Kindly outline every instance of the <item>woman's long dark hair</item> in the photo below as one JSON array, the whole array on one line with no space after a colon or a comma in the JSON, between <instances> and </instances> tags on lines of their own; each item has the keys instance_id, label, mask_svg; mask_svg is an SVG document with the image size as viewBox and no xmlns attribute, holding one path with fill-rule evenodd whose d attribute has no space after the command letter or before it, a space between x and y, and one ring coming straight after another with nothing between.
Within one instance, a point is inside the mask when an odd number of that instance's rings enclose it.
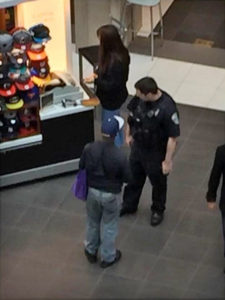
<instances>
[{"instance_id":1,"label":"woman's long dark hair","mask_svg":"<svg viewBox=\"0 0 225 300\"><path fill-rule=\"evenodd\" d=\"M98 73L102 73L106 72L107 68L113 64L116 60L118 60L122 62L124 66L128 66L130 61L130 59L128 51L126 47L124 46L117 29L114 25L108 24L110 25L104 25L100 27L97 31L97 36L98 36L100 40L99 56L99 60Z\"/></svg>"}]
</instances>

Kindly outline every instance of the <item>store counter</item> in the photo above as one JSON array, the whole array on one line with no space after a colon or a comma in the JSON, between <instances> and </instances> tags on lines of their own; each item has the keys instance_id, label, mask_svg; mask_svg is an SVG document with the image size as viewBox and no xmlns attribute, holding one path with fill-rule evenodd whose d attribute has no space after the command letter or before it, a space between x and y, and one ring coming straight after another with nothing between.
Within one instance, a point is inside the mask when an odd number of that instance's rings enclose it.
<instances>
[{"instance_id":1,"label":"store counter","mask_svg":"<svg viewBox=\"0 0 225 300\"><path fill-rule=\"evenodd\" d=\"M64 108L61 104L58 104L43 108L40 112L40 118L41 134L36 135L24 138L18 139L0 144L0 186L5 186L49 176L71 171L78 169L79 159L85 144L94 140L94 128L93 107L85 107L81 105L73 106Z\"/></svg>"}]
</instances>

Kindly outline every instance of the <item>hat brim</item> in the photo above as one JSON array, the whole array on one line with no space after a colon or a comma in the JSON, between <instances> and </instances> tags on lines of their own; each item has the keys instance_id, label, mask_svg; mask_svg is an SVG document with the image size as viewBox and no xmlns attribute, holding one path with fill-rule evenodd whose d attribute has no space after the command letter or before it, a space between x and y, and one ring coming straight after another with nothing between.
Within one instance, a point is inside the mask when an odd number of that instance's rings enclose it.
<instances>
[{"instance_id":1,"label":"hat brim","mask_svg":"<svg viewBox=\"0 0 225 300\"><path fill-rule=\"evenodd\" d=\"M46 38L37 38L33 37L33 40L37 43L41 44L42 43L49 42L47 41L51 40L51 37L49 36Z\"/></svg>"},{"instance_id":2,"label":"hat brim","mask_svg":"<svg viewBox=\"0 0 225 300\"><path fill-rule=\"evenodd\" d=\"M40 78L36 76L32 76L31 79L35 85L36 84L37 86L41 86L45 85L51 81L51 77L49 73L46 78Z\"/></svg>"},{"instance_id":3,"label":"hat brim","mask_svg":"<svg viewBox=\"0 0 225 300\"><path fill-rule=\"evenodd\" d=\"M16 88L14 84L10 87L11 88L7 90L1 89L0 90L0 95L4 97L6 97L13 96L16 92Z\"/></svg>"},{"instance_id":4,"label":"hat brim","mask_svg":"<svg viewBox=\"0 0 225 300\"><path fill-rule=\"evenodd\" d=\"M118 122L119 126L119 130L123 128L122 127L124 126L124 119L122 117L115 115L114 117Z\"/></svg>"},{"instance_id":5,"label":"hat brim","mask_svg":"<svg viewBox=\"0 0 225 300\"><path fill-rule=\"evenodd\" d=\"M17 88L22 91L26 91L32 89L34 86L34 82L33 84L32 80L29 80L29 82L24 84L25 83L19 83L17 82L15 83Z\"/></svg>"},{"instance_id":6,"label":"hat brim","mask_svg":"<svg viewBox=\"0 0 225 300\"><path fill-rule=\"evenodd\" d=\"M27 52L29 59L35 61L44 60L47 56L45 52L46 51L38 52L27 51Z\"/></svg>"},{"instance_id":7,"label":"hat brim","mask_svg":"<svg viewBox=\"0 0 225 300\"><path fill-rule=\"evenodd\" d=\"M20 135L22 136L26 136L31 135L37 132L37 130L36 129L32 127L26 128L21 127L19 130Z\"/></svg>"},{"instance_id":8,"label":"hat brim","mask_svg":"<svg viewBox=\"0 0 225 300\"><path fill-rule=\"evenodd\" d=\"M17 103L6 103L6 107L11 110L21 109L19 108L23 107L24 103L24 102L21 98Z\"/></svg>"}]
</instances>

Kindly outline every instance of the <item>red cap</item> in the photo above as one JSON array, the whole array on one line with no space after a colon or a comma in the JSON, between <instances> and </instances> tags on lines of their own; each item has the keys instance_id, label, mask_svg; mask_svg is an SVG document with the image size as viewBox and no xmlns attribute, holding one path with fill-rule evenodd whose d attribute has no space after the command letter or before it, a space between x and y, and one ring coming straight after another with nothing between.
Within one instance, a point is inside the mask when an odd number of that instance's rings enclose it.
<instances>
[{"instance_id":1,"label":"red cap","mask_svg":"<svg viewBox=\"0 0 225 300\"><path fill-rule=\"evenodd\" d=\"M29 81L25 82L27 83L23 83L17 82L15 83L17 88L22 91L26 91L32 89L34 86L34 84L31 80L30 78Z\"/></svg>"},{"instance_id":2,"label":"red cap","mask_svg":"<svg viewBox=\"0 0 225 300\"><path fill-rule=\"evenodd\" d=\"M16 88L14 84L12 84L10 88L6 90L4 89L0 89L0 95L4 97L6 97L13 96L16 92Z\"/></svg>"}]
</instances>

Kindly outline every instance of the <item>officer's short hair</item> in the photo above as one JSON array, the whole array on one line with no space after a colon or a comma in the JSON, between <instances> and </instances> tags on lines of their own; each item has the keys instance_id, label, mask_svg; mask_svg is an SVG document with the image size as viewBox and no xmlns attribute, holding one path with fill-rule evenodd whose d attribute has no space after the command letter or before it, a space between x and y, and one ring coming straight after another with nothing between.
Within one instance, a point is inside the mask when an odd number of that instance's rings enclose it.
<instances>
[{"instance_id":1,"label":"officer's short hair","mask_svg":"<svg viewBox=\"0 0 225 300\"><path fill-rule=\"evenodd\" d=\"M158 88L158 86L156 82L153 78L149 77L145 77L139 80L135 83L135 88L145 95L149 94L147 93L157 94Z\"/></svg>"}]
</instances>

